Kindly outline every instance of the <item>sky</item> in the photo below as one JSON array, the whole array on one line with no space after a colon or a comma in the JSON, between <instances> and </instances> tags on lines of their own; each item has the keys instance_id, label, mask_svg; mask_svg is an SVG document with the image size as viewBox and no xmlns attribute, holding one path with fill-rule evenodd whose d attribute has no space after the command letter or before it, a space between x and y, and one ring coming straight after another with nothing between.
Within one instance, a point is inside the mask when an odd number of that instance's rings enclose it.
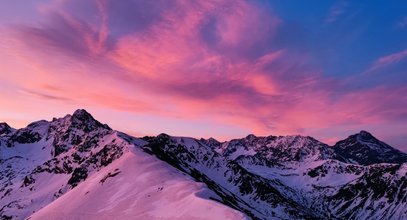
<instances>
[{"instance_id":1,"label":"sky","mask_svg":"<svg viewBox=\"0 0 407 220\"><path fill-rule=\"evenodd\" d=\"M100 121L109 124L112 128L137 136L166 134L208 138L212 137L221 140L243 137L251 133L258 135L308 135L330 144L364 129L393 146L407 152L407 1L380 1L376 0L354 1L210 0L119 0L36 0L26 1L0 0L0 110L0 120L18 129L33 121L72 114L75 109L86 109Z\"/></svg>"}]
</instances>

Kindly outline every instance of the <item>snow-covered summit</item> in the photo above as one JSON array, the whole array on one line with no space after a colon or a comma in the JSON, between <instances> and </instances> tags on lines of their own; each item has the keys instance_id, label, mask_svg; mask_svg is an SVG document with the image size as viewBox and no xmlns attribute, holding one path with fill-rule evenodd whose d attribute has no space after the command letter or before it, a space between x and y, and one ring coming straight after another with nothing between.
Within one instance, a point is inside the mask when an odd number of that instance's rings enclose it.
<instances>
[{"instance_id":1,"label":"snow-covered summit","mask_svg":"<svg viewBox=\"0 0 407 220\"><path fill-rule=\"evenodd\" d=\"M398 150L379 140L370 133L362 130L358 133L352 135L347 138L336 143L333 147L337 153L351 161L355 162L362 165L368 165L378 163L398 163L407 162L407 154L404 153Z\"/></svg>"}]
</instances>

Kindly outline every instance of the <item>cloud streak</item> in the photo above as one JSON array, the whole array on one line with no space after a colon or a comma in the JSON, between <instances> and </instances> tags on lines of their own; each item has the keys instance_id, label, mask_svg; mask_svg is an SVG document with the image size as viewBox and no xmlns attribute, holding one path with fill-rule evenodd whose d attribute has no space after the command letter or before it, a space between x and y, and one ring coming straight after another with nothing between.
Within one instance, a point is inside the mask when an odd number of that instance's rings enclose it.
<instances>
[{"instance_id":1,"label":"cloud streak","mask_svg":"<svg viewBox=\"0 0 407 220\"><path fill-rule=\"evenodd\" d=\"M391 65L395 64L400 62L407 57L407 49L405 49L405 50L381 57L376 60L368 71L372 71L375 70Z\"/></svg>"},{"instance_id":2,"label":"cloud streak","mask_svg":"<svg viewBox=\"0 0 407 220\"><path fill-rule=\"evenodd\" d=\"M345 13L348 6L348 2L346 1L339 1L339 2L333 5L330 10L325 20L326 25L327 24L330 24L335 22Z\"/></svg>"}]
</instances>

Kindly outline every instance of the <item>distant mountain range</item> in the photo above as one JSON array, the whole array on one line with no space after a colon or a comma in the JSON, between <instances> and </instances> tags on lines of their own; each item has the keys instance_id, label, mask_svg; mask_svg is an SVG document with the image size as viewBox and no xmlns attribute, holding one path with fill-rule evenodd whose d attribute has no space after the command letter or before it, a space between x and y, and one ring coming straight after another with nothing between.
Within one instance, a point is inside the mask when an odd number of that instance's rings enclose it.
<instances>
[{"instance_id":1,"label":"distant mountain range","mask_svg":"<svg viewBox=\"0 0 407 220\"><path fill-rule=\"evenodd\" d=\"M0 123L0 219L194 219L407 219L407 154L389 146L364 130L330 146L308 136L276 136L258 137L252 134L244 138L223 142L212 139L197 139L186 137L175 137L163 134L153 137L137 138L112 129L96 120L86 110L77 110L71 115L49 121L36 121L21 129L15 129L4 123Z\"/></svg>"}]
</instances>

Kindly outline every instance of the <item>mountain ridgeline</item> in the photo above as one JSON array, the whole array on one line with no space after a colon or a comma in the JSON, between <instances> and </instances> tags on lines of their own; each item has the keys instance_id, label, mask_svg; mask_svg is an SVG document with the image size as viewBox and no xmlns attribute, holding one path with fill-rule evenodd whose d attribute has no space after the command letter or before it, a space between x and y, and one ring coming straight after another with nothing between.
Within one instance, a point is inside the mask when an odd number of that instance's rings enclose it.
<instances>
[{"instance_id":1,"label":"mountain ridgeline","mask_svg":"<svg viewBox=\"0 0 407 220\"><path fill-rule=\"evenodd\" d=\"M87 219L193 219L407 219L407 154L393 148L365 131L350 136L331 147L311 137L299 136L276 136L258 137L252 134L244 138L221 142L214 139L198 139L186 137L175 137L163 134L157 136L137 138L111 129L108 125L100 123L84 110L77 110L71 115L49 121L37 121L22 129L15 129L4 123L0 123L0 219L57 219L64 218ZM148 176L154 176L148 183ZM181 194L182 189L189 189Z\"/></svg>"}]
</instances>

